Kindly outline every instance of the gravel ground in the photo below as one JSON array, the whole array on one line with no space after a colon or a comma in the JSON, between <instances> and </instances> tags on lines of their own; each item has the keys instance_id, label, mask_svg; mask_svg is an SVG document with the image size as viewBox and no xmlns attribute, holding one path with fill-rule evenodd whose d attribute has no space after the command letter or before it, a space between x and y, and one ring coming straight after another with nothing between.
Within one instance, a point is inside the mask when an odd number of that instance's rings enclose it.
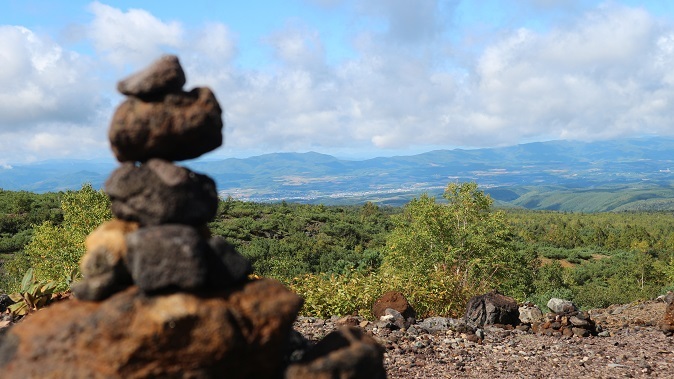
<instances>
[{"instance_id":1,"label":"gravel ground","mask_svg":"<svg viewBox=\"0 0 674 379\"><path fill-rule=\"evenodd\" d=\"M590 312L593 320L611 333L608 337L549 337L515 329L511 330L491 327L484 328L484 340L473 342L475 336L447 330L433 334L404 330L391 330L384 328L378 328L375 323L359 320L359 325L376 337L386 349L385 364L389 378L619 378L674 378L674 338L665 336L656 326L664 315L665 303L654 301L612 307ZM295 329L312 341L317 341L340 325L340 321L336 317L329 320L301 317L295 322Z\"/></svg>"}]
</instances>

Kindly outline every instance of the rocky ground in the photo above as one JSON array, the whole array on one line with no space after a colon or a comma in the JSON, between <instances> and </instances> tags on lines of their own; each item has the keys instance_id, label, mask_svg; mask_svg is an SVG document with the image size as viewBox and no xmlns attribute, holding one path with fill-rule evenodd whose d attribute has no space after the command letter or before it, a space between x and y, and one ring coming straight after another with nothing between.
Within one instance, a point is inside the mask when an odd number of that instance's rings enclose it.
<instances>
[{"instance_id":1,"label":"rocky ground","mask_svg":"<svg viewBox=\"0 0 674 379\"><path fill-rule=\"evenodd\" d=\"M314 318L300 317L295 323L295 329L310 340L318 340L342 324L357 324L376 337L385 348L385 366L389 378L557 378L565 377L578 378L674 378L674 338L665 336L656 326L664 315L665 305L662 301L649 301L590 311L591 316L606 332L604 337L549 337L522 330L485 327L483 340L476 340L476 336L448 329L430 334L414 326L406 330L391 330L379 327L374 323L354 318L323 320Z\"/></svg>"},{"instance_id":2,"label":"rocky ground","mask_svg":"<svg viewBox=\"0 0 674 379\"><path fill-rule=\"evenodd\" d=\"M299 317L294 324L295 329L310 341L317 341L340 326L346 324L361 327L374 336L385 348L385 365L389 379L402 378L580 378L674 378L674 337L667 337L658 329L657 324L663 317L666 305L661 301L648 301L624 305L615 305L605 309L590 310L591 317L609 335L604 337L553 337L534 334L530 331L489 327L485 327L483 339L478 341L476 335L448 329L429 333L418 327L420 321L413 327L403 330L390 330L373 322L354 317L338 318L327 320L310 317ZM0 318L0 330L12 324L9 315L5 313Z\"/></svg>"}]
</instances>

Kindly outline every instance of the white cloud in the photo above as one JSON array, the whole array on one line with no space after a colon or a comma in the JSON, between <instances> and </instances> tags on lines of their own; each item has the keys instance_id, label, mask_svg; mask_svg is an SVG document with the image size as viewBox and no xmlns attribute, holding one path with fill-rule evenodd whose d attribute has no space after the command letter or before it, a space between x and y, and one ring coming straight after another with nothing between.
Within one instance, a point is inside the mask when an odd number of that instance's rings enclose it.
<instances>
[{"instance_id":1,"label":"white cloud","mask_svg":"<svg viewBox=\"0 0 674 379\"><path fill-rule=\"evenodd\" d=\"M163 22L148 12L142 9L130 9L126 12L108 5L97 2L92 2L89 7L90 11L94 14L94 19L90 26L89 35L93 42L96 49L101 53L112 63L120 67L129 64L145 64L153 60L162 53L164 48L176 48L181 46L184 32L180 22Z\"/></svg>"},{"instance_id":2,"label":"white cloud","mask_svg":"<svg viewBox=\"0 0 674 379\"><path fill-rule=\"evenodd\" d=\"M37 35L29 29L18 26L0 26L0 39L4 43L0 52L0 94L0 133L18 129L30 130L45 122L66 122L80 124L90 121L90 116L99 105L100 97L97 92L97 79L93 74L90 62L72 51L66 51L47 37Z\"/></svg>"}]
</instances>

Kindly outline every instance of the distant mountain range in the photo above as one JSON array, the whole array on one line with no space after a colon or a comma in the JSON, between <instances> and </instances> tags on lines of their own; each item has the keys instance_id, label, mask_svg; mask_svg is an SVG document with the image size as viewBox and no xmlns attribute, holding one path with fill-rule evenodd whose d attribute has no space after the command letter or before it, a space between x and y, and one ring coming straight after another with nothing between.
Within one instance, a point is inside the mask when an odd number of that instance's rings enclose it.
<instances>
[{"instance_id":1,"label":"distant mountain range","mask_svg":"<svg viewBox=\"0 0 674 379\"><path fill-rule=\"evenodd\" d=\"M260 202L279 201L333 204L355 204L370 201L398 206L423 192L439 196L449 182L475 181L501 205L567 211L585 211L674 209L674 138L656 137L595 142L557 141L531 143L502 148L439 150L411 156L384 157L357 161L340 159L319 153L276 153L241 159L232 158L216 161L193 161L185 164L192 169L207 174L216 180L221 196ZM4 169L0 168L0 189L45 192L78 189L87 181L99 189L117 164L103 161L55 160Z\"/></svg>"}]
</instances>

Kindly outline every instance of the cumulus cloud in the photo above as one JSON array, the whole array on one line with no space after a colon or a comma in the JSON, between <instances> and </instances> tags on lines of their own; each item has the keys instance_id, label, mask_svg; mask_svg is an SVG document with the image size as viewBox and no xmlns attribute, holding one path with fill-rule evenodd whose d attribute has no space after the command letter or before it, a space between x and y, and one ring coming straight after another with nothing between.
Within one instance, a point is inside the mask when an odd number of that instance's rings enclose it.
<instances>
[{"instance_id":1,"label":"cumulus cloud","mask_svg":"<svg viewBox=\"0 0 674 379\"><path fill-rule=\"evenodd\" d=\"M674 24L642 9L610 3L578 12L583 3L535 0L519 2L521 15L563 9L566 15L543 27L501 25L475 45L468 45L452 16L457 3L425 0L417 2L372 0L362 2L310 0L319 6L346 7L354 19L347 37L351 39L352 54L336 63L326 59L329 42L319 28L296 18L261 39L268 52L269 64L245 68L236 60L240 51L252 47L238 45L237 31L225 24L213 23L186 27L169 20L161 20L145 10L122 10L96 2L91 5L93 20L87 28L90 40L106 62L136 70L168 49L178 54L187 74L188 86L205 85L213 88L224 109L226 152L316 151L327 152L350 150L370 151L364 155L381 155L393 151L426 147L477 147L512 144L541 139L598 139L649 134L674 134L670 121L674 116ZM13 130L8 121L39 126L41 134L17 144L29 151L49 151L66 142L57 136L79 133L85 143L67 149L106 146L103 133L87 126L108 118L112 109L98 106L101 102L82 76L92 69L91 62L24 28L1 27L0 38L9 48L0 51L0 83L3 89L0 96L26 99L12 110L6 101L0 101L0 129ZM0 141L0 149L16 149L7 142ZM60 129L46 121L61 120Z\"/></svg>"},{"instance_id":2,"label":"cumulus cloud","mask_svg":"<svg viewBox=\"0 0 674 379\"><path fill-rule=\"evenodd\" d=\"M108 5L97 2L92 2L89 7L94 16L94 20L90 25L89 36L92 40L95 48L106 57L112 63L118 66L138 64L145 64L159 55L167 48L176 48L181 45L184 32L180 22L163 22L147 11L140 9L130 9L126 12Z\"/></svg>"},{"instance_id":3,"label":"cumulus cloud","mask_svg":"<svg viewBox=\"0 0 674 379\"><path fill-rule=\"evenodd\" d=\"M81 124L91 121L90 116L99 107L100 98L97 93L97 81L93 73L90 61L71 51L67 51L47 37L41 36L24 27L18 26L0 26L0 39L3 43L3 47L0 51L0 66L3 68L0 73L0 133L21 129L29 131L46 122L63 122Z\"/></svg>"}]
</instances>

